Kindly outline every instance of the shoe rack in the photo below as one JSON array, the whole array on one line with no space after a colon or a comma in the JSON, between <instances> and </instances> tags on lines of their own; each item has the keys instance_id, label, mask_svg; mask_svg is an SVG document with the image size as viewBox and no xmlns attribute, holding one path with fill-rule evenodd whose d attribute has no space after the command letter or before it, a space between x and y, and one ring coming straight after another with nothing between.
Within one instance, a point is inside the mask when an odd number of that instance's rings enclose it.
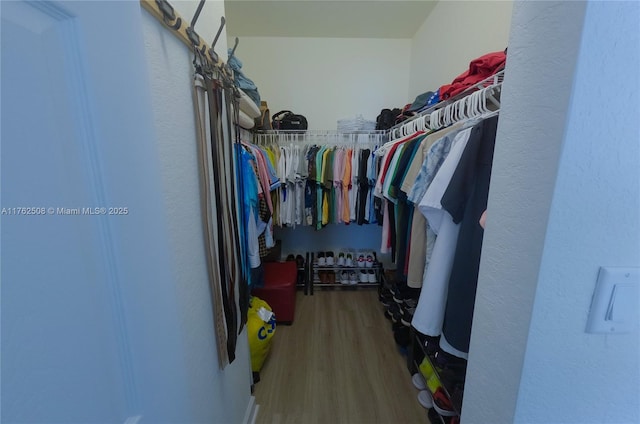
<instances>
[{"instance_id":1,"label":"shoe rack","mask_svg":"<svg viewBox=\"0 0 640 424\"><path fill-rule=\"evenodd\" d=\"M446 424L459 423L462 404L466 366L466 361L462 359L451 357L443 362L438 356L442 352L437 349L437 341L420 334L415 329L411 328L411 344L407 358L407 365L412 374L419 373L423 378L428 390L435 400L436 392L441 390L440 397L444 394L452 406L452 410L442 410L438 411L435 407L429 410L429 417L438 417L431 422ZM443 388L438 390L437 387Z\"/></svg>"},{"instance_id":2,"label":"shoe rack","mask_svg":"<svg viewBox=\"0 0 640 424\"><path fill-rule=\"evenodd\" d=\"M306 252L309 258L307 279L308 283L308 291L312 296L314 293L314 288L334 288L347 289L370 288L379 288L382 280L383 269L382 264L378 262L374 253L373 260L370 266L361 267L354 261L353 266L341 265L337 265L337 257L333 265L324 264L320 264L316 252ZM361 271L365 271L367 280L361 277ZM343 280L343 272L348 276L347 281Z\"/></svg>"}]
</instances>

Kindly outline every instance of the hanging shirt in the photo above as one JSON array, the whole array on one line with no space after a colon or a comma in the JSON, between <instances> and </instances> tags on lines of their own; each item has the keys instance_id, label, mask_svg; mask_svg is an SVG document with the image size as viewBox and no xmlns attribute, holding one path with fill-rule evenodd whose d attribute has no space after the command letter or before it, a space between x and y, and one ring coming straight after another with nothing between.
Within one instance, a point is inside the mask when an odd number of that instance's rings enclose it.
<instances>
[{"instance_id":1,"label":"hanging shirt","mask_svg":"<svg viewBox=\"0 0 640 424\"><path fill-rule=\"evenodd\" d=\"M379 149L378 150L378 154L383 155L382 164L378 176L376 180L375 195L381 198L383 197L382 189L385 182L387 174L391 161L395 154L395 153L399 146L425 133L423 132L418 132L410 136L386 144Z\"/></svg>"},{"instance_id":2,"label":"hanging shirt","mask_svg":"<svg viewBox=\"0 0 640 424\"><path fill-rule=\"evenodd\" d=\"M453 139L458 130L453 130L449 132L445 130L428 135L422 142L418 150L420 150L410 167L411 168L420 169L415 182L409 191L407 201L414 205L414 212L412 218L412 230L407 268L407 286L414 288L422 287L425 271L433 251L435 240L435 235L429 227L423 214L416 210L418 205L430 183L448 154ZM408 183L412 173L410 169L405 177L403 184ZM413 166L419 162L420 156L424 156L421 167Z\"/></svg>"},{"instance_id":3,"label":"hanging shirt","mask_svg":"<svg viewBox=\"0 0 640 424\"><path fill-rule=\"evenodd\" d=\"M329 182L328 178L330 165L329 162L331 155L331 149L327 148L323 154L322 174L321 181L322 203L322 226L329 224L329 196L325 189L329 186Z\"/></svg>"},{"instance_id":4,"label":"hanging shirt","mask_svg":"<svg viewBox=\"0 0 640 424\"><path fill-rule=\"evenodd\" d=\"M345 154L344 163L344 171L342 181L342 194L343 198L342 203L342 221L346 224L350 224L350 198L349 198L351 183L352 176L351 175L351 164L353 149L347 149Z\"/></svg>"},{"instance_id":5,"label":"hanging shirt","mask_svg":"<svg viewBox=\"0 0 640 424\"><path fill-rule=\"evenodd\" d=\"M469 346L483 236L484 231L478 222L487 205L498 117L494 116L473 127L475 131L469 141L441 201L444 209L451 214L453 222L461 225L456 249L453 268L449 281L449 293L447 298L441 345L442 349L452 354L466 359Z\"/></svg>"},{"instance_id":6,"label":"hanging shirt","mask_svg":"<svg viewBox=\"0 0 640 424\"><path fill-rule=\"evenodd\" d=\"M359 161L359 154L360 150L358 147L354 147L351 159L351 186L349 195L350 213L350 221L356 221L357 219L356 211L358 192L358 183Z\"/></svg>"},{"instance_id":7,"label":"hanging shirt","mask_svg":"<svg viewBox=\"0 0 640 424\"><path fill-rule=\"evenodd\" d=\"M389 195L390 188L393 177L397 171L398 162L403 151L405 146L404 144L400 144L394 152L393 157L390 162L388 169L382 189L382 193L386 199L395 204L398 200Z\"/></svg>"},{"instance_id":8,"label":"hanging shirt","mask_svg":"<svg viewBox=\"0 0 640 424\"><path fill-rule=\"evenodd\" d=\"M338 149L336 149L333 170L333 185L335 192L335 198L333 215L335 223L339 223L343 222L342 217L342 180L344 172L344 163L345 151L342 147Z\"/></svg>"},{"instance_id":9,"label":"hanging shirt","mask_svg":"<svg viewBox=\"0 0 640 424\"><path fill-rule=\"evenodd\" d=\"M424 274L423 285L412 323L413 327L423 334L436 337L441 334L447 295L448 284L459 230L459 226L454 223L449 213L443 209L440 201L449 184L471 135L480 131L475 127L461 131L455 138L452 144L451 151L434 177L419 205L419 210L426 218L429 226L437 236L433 249L431 260Z\"/></svg>"}]
</instances>

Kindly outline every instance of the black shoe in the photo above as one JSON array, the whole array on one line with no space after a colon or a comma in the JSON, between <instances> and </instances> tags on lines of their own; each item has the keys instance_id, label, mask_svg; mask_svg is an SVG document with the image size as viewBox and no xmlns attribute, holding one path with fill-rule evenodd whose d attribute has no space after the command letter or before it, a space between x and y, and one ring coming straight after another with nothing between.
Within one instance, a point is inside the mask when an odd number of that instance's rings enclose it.
<instances>
[{"instance_id":1,"label":"black shoe","mask_svg":"<svg viewBox=\"0 0 640 424\"><path fill-rule=\"evenodd\" d=\"M393 303L389 305L388 311L391 317L392 322L395 323L400 323L401 318L401 314L400 309L398 305L394 303Z\"/></svg>"},{"instance_id":2,"label":"black shoe","mask_svg":"<svg viewBox=\"0 0 640 424\"><path fill-rule=\"evenodd\" d=\"M399 297L399 293L403 290L406 290L408 287L405 282L400 282L392 284L391 283L390 289L391 293L395 296L398 295Z\"/></svg>"},{"instance_id":3,"label":"black shoe","mask_svg":"<svg viewBox=\"0 0 640 424\"><path fill-rule=\"evenodd\" d=\"M409 308L401 307L401 314L402 312L401 320L402 324L408 327L410 327L415 312L415 308Z\"/></svg>"},{"instance_id":4,"label":"black shoe","mask_svg":"<svg viewBox=\"0 0 640 424\"><path fill-rule=\"evenodd\" d=\"M411 341L411 333L409 328L405 326L401 326L401 327L394 331L394 339L396 343L402 347L406 347L410 345Z\"/></svg>"},{"instance_id":5,"label":"black shoe","mask_svg":"<svg viewBox=\"0 0 640 424\"><path fill-rule=\"evenodd\" d=\"M380 297L380 301L384 307L385 306L387 309L393 302L393 300L391 295L381 295Z\"/></svg>"},{"instance_id":6,"label":"black shoe","mask_svg":"<svg viewBox=\"0 0 640 424\"><path fill-rule=\"evenodd\" d=\"M401 304L405 302L405 300L409 301L418 299L420 294L420 288L411 288L405 285L403 287L399 287L394 292L392 289L393 298L396 303Z\"/></svg>"},{"instance_id":7,"label":"black shoe","mask_svg":"<svg viewBox=\"0 0 640 424\"><path fill-rule=\"evenodd\" d=\"M403 306L407 308L416 308L418 303L418 299L416 298L405 298L403 301Z\"/></svg>"}]
</instances>

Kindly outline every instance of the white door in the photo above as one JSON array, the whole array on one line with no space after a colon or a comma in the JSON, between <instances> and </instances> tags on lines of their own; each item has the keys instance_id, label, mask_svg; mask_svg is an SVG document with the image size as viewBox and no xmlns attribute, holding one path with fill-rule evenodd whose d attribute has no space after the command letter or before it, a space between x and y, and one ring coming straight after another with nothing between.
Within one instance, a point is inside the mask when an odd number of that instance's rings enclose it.
<instances>
[{"instance_id":1,"label":"white door","mask_svg":"<svg viewBox=\"0 0 640 424\"><path fill-rule=\"evenodd\" d=\"M2 423L93 423L122 422L141 413L141 388L150 385L150 373L141 364L149 362L153 343L143 336L160 330L149 326L149 311L163 295L162 275L166 275L165 227L160 204L158 175L153 143L147 79L140 25L139 2L45 2L1 1L1 114L1 269Z\"/></svg>"}]
</instances>

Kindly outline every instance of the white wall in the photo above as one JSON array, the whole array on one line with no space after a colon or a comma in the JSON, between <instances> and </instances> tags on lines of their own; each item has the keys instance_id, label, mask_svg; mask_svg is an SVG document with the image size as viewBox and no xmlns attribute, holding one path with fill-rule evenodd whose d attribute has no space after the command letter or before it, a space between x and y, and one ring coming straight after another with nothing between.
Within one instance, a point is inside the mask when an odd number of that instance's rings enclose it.
<instances>
[{"instance_id":1,"label":"white wall","mask_svg":"<svg viewBox=\"0 0 640 424\"><path fill-rule=\"evenodd\" d=\"M640 351L639 334L606 335L585 333L585 325L600 266L640 266L640 82L640 33L638 29L640 6L637 2L609 2L589 1L587 10L560 164L546 236L516 413L516 423L640 423Z\"/></svg>"},{"instance_id":2,"label":"white wall","mask_svg":"<svg viewBox=\"0 0 640 424\"><path fill-rule=\"evenodd\" d=\"M470 61L486 53L503 50L507 47L513 1L468 1L440 0L412 39L411 46L411 66L407 101L411 101L418 95L427 91L434 91L444 84L448 84L457 76L468 69Z\"/></svg>"},{"instance_id":3,"label":"white wall","mask_svg":"<svg viewBox=\"0 0 640 424\"><path fill-rule=\"evenodd\" d=\"M256 37L242 37L237 52L238 58L242 61L244 74L256 83L262 99L267 101L272 115L281 110L291 110L307 117L310 129L336 129L338 119L355 117L358 113L373 121L383 108L403 106L406 102L406 82L409 78L410 44L409 39L364 39Z\"/></svg>"},{"instance_id":4,"label":"white wall","mask_svg":"<svg viewBox=\"0 0 640 424\"><path fill-rule=\"evenodd\" d=\"M515 4L488 208L489 212L483 246L463 410L462 423L637 423L640 419L638 381L638 334L612 336L585 334L585 326L599 266L640 266L640 192L638 160L638 60L639 42L637 28L638 5L632 2L519 2Z\"/></svg>"},{"instance_id":5,"label":"white wall","mask_svg":"<svg viewBox=\"0 0 640 424\"><path fill-rule=\"evenodd\" d=\"M212 319L212 311L204 244L200 202L200 187L192 89L192 56L188 48L149 14L143 10L142 20L160 163L165 207L171 239L176 299L181 323L181 340L179 346L184 349L185 363L175 365L184 369L190 404L187 416L179 417L182 422L238 423L242 421L250 400L251 375L246 331L239 335L235 361L223 370L219 371ZM207 1L195 29L211 43L221 16L224 12L224 3ZM190 20L197 1L176 3L176 9ZM221 39L216 50L219 54L226 51L226 39Z\"/></svg>"}]
</instances>

